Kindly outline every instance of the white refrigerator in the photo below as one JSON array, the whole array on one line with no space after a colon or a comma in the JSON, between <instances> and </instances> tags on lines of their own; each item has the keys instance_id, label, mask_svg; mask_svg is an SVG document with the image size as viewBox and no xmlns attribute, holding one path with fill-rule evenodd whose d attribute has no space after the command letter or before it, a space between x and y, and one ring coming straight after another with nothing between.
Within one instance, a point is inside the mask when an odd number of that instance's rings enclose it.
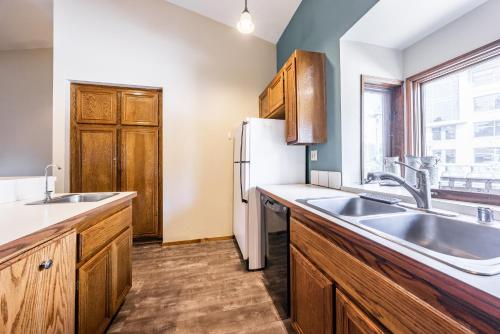
<instances>
[{"instance_id":1,"label":"white refrigerator","mask_svg":"<svg viewBox=\"0 0 500 334\"><path fill-rule=\"evenodd\" d=\"M280 120L253 118L248 118L234 130L233 135L234 150L233 169L233 231L243 258L247 264L247 269L254 270L263 268L265 264L265 255L263 249L263 241L260 217L260 200L256 187L260 185L281 184L296 184L305 183L306 165L306 152L304 146L287 145L285 138L285 120Z\"/></svg>"}]
</instances>

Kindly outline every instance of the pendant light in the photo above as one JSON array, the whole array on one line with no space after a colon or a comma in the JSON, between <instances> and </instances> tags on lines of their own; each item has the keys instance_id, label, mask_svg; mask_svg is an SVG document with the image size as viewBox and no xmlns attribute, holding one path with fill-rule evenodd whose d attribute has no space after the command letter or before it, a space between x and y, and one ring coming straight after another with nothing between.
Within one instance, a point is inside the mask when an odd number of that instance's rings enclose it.
<instances>
[{"instance_id":1,"label":"pendant light","mask_svg":"<svg viewBox=\"0 0 500 334\"><path fill-rule=\"evenodd\" d=\"M255 27L253 21L252 23L252 18L249 11L248 12L247 4L247 0L245 0L245 6L243 11L241 14L239 22L237 24L237 28L239 32L245 34L249 34L253 32Z\"/></svg>"}]
</instances>

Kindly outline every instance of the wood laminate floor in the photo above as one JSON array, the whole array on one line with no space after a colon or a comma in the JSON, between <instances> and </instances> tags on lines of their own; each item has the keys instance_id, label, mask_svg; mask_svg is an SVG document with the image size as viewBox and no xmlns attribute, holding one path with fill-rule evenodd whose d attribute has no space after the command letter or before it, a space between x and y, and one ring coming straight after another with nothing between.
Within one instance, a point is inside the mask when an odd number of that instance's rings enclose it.
<instances>
[{"instance_id":1,"label":"wood laminate floor","mask_svg":"<svg viewBox=\"0 0 500 334\"><path fill-rule=\"evenodd\" d=\"M243 268L234 240L208 242L197 244L163 247L159 245L145 245L133 246L133 286L125 302L109 328L108 333L141 333L238 334L277 334L294 333L288 320L281 321L279 311L275 306L265 286L265 277L261 271L248 272Z\"/></svg>"}]
</instances>

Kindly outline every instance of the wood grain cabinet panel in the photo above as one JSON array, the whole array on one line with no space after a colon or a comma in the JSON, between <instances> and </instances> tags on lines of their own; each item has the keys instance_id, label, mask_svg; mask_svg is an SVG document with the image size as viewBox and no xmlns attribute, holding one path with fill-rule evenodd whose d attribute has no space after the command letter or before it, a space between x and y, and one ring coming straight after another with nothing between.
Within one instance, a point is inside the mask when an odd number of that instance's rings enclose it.
<instances>
[{"instance_id":1,"label":"wood grain cabinet panel","mask_svg":"<svg viewBox=\"0 0 500 334\"><path fill-rule=\"evenodd\" d=\"M333 284L331 280L323 274L295 248L292 245L290 250L291 286L292 324L298 333L303 334L331 334L333 330Z\"/></svg>"},{"instance_id":2,"label":"wood grain cabinet panel","mask_svg":"<svg viewBox=\"0 0 500 334\"><path fill-rule=\"evenodd\" d=\"M75 308L75 266L76 244L75 234L72 233L56 240L50 241L20 257L9 266L0 270L0 333L70 333L74 331ZM47 267L40 267L43 262Z\"/></svg>"},{"instance_id":3,"label":"wood grain cabinet panel","mask_svg":"<svg viewBox=\"0 0 500 334\"><path fill-rule=\"evenodd\" d=\"M123 302L132 285L132 260L131 256L132 246L132 233L130 228L129 228L116 238L111 245L112 249L112 303L111 301L113 313L116 313Z\"/></svg>"},{"instance_id":4,"label":"wood grain cabinet panel","mask_svg":"<svg viewBox=\"0 0 500 334\"><path fill-rule=\"evenodd\" d=\"M270 111L269 106L269 99L268 88L266 88L261 94L259 97L259 117L262 118L267 118L269 114Z\"/></svg>"},{"instance_id":5,"label":"wood grain cabinet panel","mask_svg":"<svg viewBox=\"0 0 500 334\"><path fill-rule=\"evenodd\" d=\"M296 83L296 74L295 57L291 57L285 65L284 69L285 91L285 103L286 125L286 141L289 143L298 141L297 126L297 106Z\"/></svg>"},{"instance_id":6,"label":"wood grain cabinet panel","mask_svg":"<svg viewBox=\"0 0 500 334\"><path fill-rule=\"evenodd\" d=\"M73 89L76 89L76 121L80 123L105 124L117 124L117 93L115 90L102 87L83 85L75 85Z\"/></svg>"},{"instance_id":7,"label":"wood grain cabinet panel","mask_svg":"<svg viewBox=\"0 0 500 334\"><path fill-rule=\"evenodd\" d=\"M77 129L76 139L77 141L76 160L74 164L77 169L73 171L73 180L71 188L71 192L108 192L117 190L117 161L116 152L117 132L115 128L102 126L82 126Z\"/></svg>"},{"instance_id":8,"label":"wood grain cabinet panel","mask_svg":"<svg viewBox=\"0 0 500 334\"><path fill-rule=\"evenodd\" d=\"M111 265L112 261L111 256L111 247L108 246L78 269L78 278L79 282L78 289L78 333L91 334L105 333L104 332L111 320L112 316L111 293L112 280Z\"/></svg>"},{"instance_id":9,"label":"wood grain cabinet panel","mask_svg":"<svg viewBox=\"0 0 500 334\"><path fill-rule=\"evenodd\" d=\"M385 334L387 332L375 322L370 319L371 318L361 310L346 296L338 290L336 290L336 334Z\"/></svg>"},{"instance_id":10,"label":"wood grain cabinet panel","mask_svg":"<svg viewBox=\"0 0 500 334\"><path fill-rule=\"evenodd\" d=\"M158 93L146 91L123 91L121 94L121 124L128 125L141 125L158 126L159 118L158 97Z\"/></svg>"},{"instance_id":11,"label":"wood grain cabinet panel","mask_svg":"<svg viewBox=\"0 0 500 334\"><path fill-rule=\"evenodd\" d=\"M154 236L159 234L158 213L158 177L159 171L158 154L159 136L158 129L154 128L123 128L121 134L121 187L122 191L137 191L137 196L133 201L134 205L133 216L133 232L135 236Z\"/></svg>"},{"instance_id":12,"label":"wood grain cabinet panel","mask_svg":"<svg viewBox=\"0 0 500 334\"><path fill-rule=\"evenodd\" d=\"M269 114L267 115L272 115L281 111L284 107L285 100L284 91L284 82L283 73L281 70L276 76L272 82L270 83L268 93L269 97Z\"/></svg>"}]
</instances>

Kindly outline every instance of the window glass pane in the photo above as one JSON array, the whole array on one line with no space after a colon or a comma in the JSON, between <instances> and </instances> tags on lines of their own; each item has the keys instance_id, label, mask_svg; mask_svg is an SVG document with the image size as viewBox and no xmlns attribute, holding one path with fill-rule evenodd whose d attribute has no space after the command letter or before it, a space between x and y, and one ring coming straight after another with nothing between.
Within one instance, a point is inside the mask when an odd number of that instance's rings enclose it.
<instances>
[{"instance_id":1,"label":"window glass pane","mask_svg":"<svg viewBox=\"0 0 500 334\"><path fill-rule=\"evenodd\" d=\"M484 137L493 136L494 134L494 122L477 122L479 123L474 123L474 136L477 137Z\"/></svg>"},{"instance_id":2,"label":"window glass pane","mask_svg":"<svg viewBox=\"0 0 500 334\"><path fill-rule=\"evenodd\" d=\"M363 109L363 173L374 172L383 170L383 158L390 155L390 124L391 102L391 93L387 90L370 90L366 89L364 94Z\"/></svg>"},{"instance_id":3,"label":"window glass pane","mask_svg":"<svg viewBox=\"0 0 500 334\"><path fill-rule=\"evenodd\" d=\"M427 82L421 85L421 102L425 132L423 139L423 154L436 156L440 158L439 166L440 188L467 191L474 191L491 192L500 194L500 55L485 62L471 66L463 70Z\"/></svg>"}]
</instances>

